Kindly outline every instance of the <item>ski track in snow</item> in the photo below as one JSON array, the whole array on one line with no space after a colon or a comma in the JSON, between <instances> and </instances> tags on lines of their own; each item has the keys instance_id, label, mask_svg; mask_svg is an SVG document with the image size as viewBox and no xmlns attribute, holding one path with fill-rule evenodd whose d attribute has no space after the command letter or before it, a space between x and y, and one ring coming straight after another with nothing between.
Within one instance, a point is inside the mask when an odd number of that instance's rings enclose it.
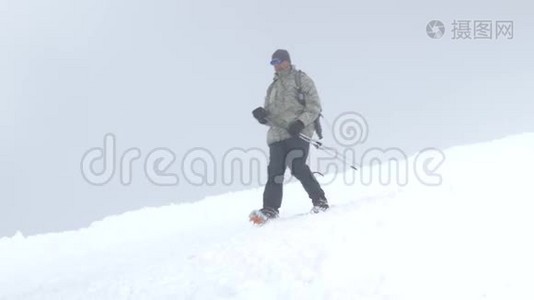
<instances>
[{"instance_id":1,"label":"ski track in snow","mask_svg":"<svg viewBox=\"0 0 534 300\"><path fill-rule=\"evenodd\" d=\"M534 227L534 191L531 182L534 165L534 134L524 134L492 142L448 149L441 170L444 182L438 187L424 186L412 179L406 187L346 185L340 180L324 187L333 206L329 212L317 215L294 216L310 209L310 204L298 182L285 185L282 218L259 228L249 224L247 218L249 212L260 205L262 188L207 198L200 202L140 210L106 218L82 230L25 237L21 235L0 239L0 299L534 299L534 257L533 235Z\"/></svg>"}]
</instances>

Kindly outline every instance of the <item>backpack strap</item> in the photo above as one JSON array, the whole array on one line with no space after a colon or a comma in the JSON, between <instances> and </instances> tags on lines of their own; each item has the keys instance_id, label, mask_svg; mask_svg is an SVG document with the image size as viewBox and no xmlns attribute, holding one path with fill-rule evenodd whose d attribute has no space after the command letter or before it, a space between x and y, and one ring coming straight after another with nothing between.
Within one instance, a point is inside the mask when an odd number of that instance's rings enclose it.
<instances>
[{"instance_id":1,"label":"backpack strap","mask_svg":"<svg viewBox=\"0 0 534 300\"><path fill-rule=\"evenodd\" d=\"M302 71L300 70L298 70L295 75L295 80L298 94L297 99L301 105L305 106L305 95L302 90L302 86L301 84L302 78L301 80L302 75Z\"/></svg>"},{"instance_id":2,"label":"backpack strap","mask_svg":"<svg viewBox=\"0 0 534 300\"><path fill-rule=\"evenodd\" d=\"M305 102L306 98L304 93L302 90L302 86L301 81L302 81L301 77L303 72L299 69L296 73L295 77L295 81L297 88L297 90L298 94L297 99L300 104L304 106L307 104ZM319 116L314 120L315 130L320 140L321 139L323 138L322 131L322 127L320 122L320 118L323 117L322 113L319 113Z\"/></svg>"}]
</instances>

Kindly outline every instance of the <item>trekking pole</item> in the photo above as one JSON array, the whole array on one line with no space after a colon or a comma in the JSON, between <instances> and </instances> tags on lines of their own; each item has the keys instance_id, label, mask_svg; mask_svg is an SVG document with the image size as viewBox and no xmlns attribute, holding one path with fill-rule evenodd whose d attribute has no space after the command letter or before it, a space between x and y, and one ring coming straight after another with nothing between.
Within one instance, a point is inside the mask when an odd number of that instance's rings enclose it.
<instances>
[{"instance_id":1,"label":"trekking pole","mask_svg":"<svg viewBox=\"0 0 534 300\"><path fill-rule=\"evenodd\" d=\"M319 149L329 154L333 154L333 157L344 163L345 165L350 166L353 170L357 171L358 170L354 165L350 164L347 160L340 156L340 154L330 148L327 148L319 141L309 137L301 133L300 133L298 137ZM266 119L268 122L270 126L272 126L282 128L286 129L283 127L278 126L275 124L273 122L270 118L266 117ZM333 151L334 152L329 152L329 151Z\"/></svg>"},{"instance_id":2,"label":"trekking pole","mask_svg":"<svg viewBox=\"0 0 534 300\"><path fill-rule=\"evenodd\" d=\"M354 170L358 170L355 166L349 163L345 158L341 157L339 153L331 148L326 147L319 141L309 137L301 133L300 132L299 137L300 138L305 141L316 147L317 149L322 150L327 153L329 154L333 154L334 158L338 159L339 160L348 166L349 166Z\"/></svg>"}]
</instances>

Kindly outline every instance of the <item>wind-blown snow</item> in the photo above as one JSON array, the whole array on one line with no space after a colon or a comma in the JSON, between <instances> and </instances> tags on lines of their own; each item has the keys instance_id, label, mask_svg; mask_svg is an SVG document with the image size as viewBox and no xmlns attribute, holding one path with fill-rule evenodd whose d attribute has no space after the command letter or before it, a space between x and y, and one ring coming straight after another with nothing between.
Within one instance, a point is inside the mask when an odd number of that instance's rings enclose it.
<instances>
[{"instance_id":1,"label":"wind-blown snow","mask_svg":"<svg viewBox=\"0 0 534 300\"><path fill-rule=\"evenodd\" d=\"M293 215L310 210L310 205L298 183L286 185L281 219L260 228L248 224L247 214L260 206L262 189L258 189L212 197L196 203L145 209L107 218L83 230L26 237L21 235L0 239L0 299L289 299L534 299L534 194L532 171L534 167L534 134L524 134L487 143L449 149L441 169L443 183L437 187L427 187L411 180L405 188L394 185L365 187L360 184L346 186L341 179L325 187L334 207L327 214L298 216Z\"/></svg>"}]
</instances>

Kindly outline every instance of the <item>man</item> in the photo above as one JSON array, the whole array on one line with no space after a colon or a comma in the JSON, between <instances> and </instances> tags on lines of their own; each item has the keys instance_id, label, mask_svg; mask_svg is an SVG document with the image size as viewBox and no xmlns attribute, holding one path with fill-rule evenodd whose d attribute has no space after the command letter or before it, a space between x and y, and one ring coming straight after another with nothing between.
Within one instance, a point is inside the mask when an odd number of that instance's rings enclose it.
<instances>
[{"instance_id":1,"label":"man","mask_svg":"<svg viewBox=\"0 0 534 300\"><path fill-rule=\"evenodd\" d=\"M263 196L263 208L253 211L250 215L251 222L261 224L270 219L278 217L283 195L283 183L286 167L290 168L293 175L299 180L311 199L313 205L312 212L316 213L327 210L329 206L324 192L306 163L310 146L308 142L301 138L301 134L311 138L316 129L315 120L319 117L321 110L320 100L313 81L306 74L295 69L291 64L290 56L287 50L279 49L273 53L271 63L275 71L275 78L267 90L264 106L256 108L253 112L253 116L262 124L268 125L267 141L270 153L268 169L268 177Z\"/></svg>"}]
</instances>

